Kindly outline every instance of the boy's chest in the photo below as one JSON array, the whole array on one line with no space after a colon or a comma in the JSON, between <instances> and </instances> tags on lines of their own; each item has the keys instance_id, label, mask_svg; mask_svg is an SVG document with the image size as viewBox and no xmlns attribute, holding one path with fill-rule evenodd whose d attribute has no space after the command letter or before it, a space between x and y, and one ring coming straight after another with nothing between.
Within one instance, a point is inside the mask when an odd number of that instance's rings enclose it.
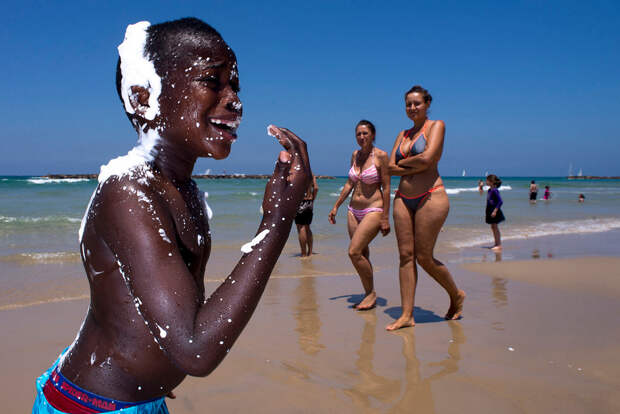
<instances>
[{"instance_id":1,"label":"boy's chest","mask_svg":"<svg viewBox=\"0 0 620 414\"><path fill-rule=\"evenodd\" d=\"M178 192L168 199L169 208L175 227L175 231L180 250L186 264L192 273L201 277L206 263L209 257L211 246L211 240L208 220L206 208L203 205L203 193L194 188L190 190L182 192Z\"/></svg>"}]
</instances>

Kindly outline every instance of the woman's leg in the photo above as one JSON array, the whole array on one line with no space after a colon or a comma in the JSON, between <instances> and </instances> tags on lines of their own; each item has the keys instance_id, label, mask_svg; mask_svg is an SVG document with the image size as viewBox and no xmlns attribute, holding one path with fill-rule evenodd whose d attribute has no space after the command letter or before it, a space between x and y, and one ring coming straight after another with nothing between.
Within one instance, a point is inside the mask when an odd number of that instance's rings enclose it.
<instances>
[{"instance_id":1,"label":"woman's leg","mask_svg":"<svg viewBox=\"0 0 620 414\"><path fill-rule=\"evenodd\" d=\"M433 252L438 235L444 223L449 211L449 201L446 192L441 190L431 193L429 196L418 208L415 217L414 240L415 238L415 254L417 263L446 290L450 297L451 302L450 307L445 317L447 319L458 319L461 315L465 293L457 288L455 281L445 265L433 257Z\"/></svg>"},{"instance_id":2,"label":"woman's leg","mask_svg":"<svg viewBox=\"0 0 620 414\"><path fill-rule=\"evenodd\" d=\"M500 250L502 249L501 242L501 235L499 229L499 227L497 223L491 224L491 226L494 238L494 246L491 248L494 250Z\"/></svg>"},{"instance_id":3,"label":"woman's leg","mask_svg":"<svg viewBox=\"0 0 620 414\"><path fill-rule=\"evenodd\" d=\"M414 259L414 225L413 216L403 202L401 198L396 198L393 207L393 215L395 231L399 253L399 276L402 311L401 316L394 322L386 326L386 330L394 330L414 325L415 323L413 316L415 293L417 282L417 270Z\"/></svg>"},{"instance_id":4,"label":"woman's leg","mask_svg":"<svg viewBox=\"0 0 620 414\"><path fill-rule=\"evenodd\" d=\"M369 212L359 224L353 215L349 210L348 215L348 225L351 241L348 253L352 263L360 277L366 296L355 308L362 310L368 309L374 307L376 300L376 294L374 290L374 285L372 264L369 260L369 250L368 246L377 234L380 228L380 220L382 212Z\"/></svg>"}]
</instances>

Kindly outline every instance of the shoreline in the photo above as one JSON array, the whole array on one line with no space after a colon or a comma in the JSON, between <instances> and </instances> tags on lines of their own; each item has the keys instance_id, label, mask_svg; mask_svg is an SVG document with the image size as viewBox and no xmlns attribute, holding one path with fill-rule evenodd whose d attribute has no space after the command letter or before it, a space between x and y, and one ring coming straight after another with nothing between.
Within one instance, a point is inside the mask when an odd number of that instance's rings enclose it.
<instances>
[{"instance_id":1,"label":"shoreline","mask_svg":"<svg viewBox=\"0 0 620 414\"><path fill-rule=\"evenodd\" d=\"M200 174L192 175L191 178L208 179L267 179L271 177L271 174L245 174L239 173L237 174ZM97 179L99 174L48 174L39 177L51 179ZM316 175L316 179L337 179L334 176L322 175Z\"/></svg>"}]
</instances>

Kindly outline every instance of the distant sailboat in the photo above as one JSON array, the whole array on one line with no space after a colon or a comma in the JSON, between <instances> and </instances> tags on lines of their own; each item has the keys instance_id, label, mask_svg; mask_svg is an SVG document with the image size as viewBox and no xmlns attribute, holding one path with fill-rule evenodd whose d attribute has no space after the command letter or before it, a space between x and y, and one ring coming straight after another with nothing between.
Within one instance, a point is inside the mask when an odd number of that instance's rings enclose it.
<instances>
[{"instance_id":1,"label":"distant sailboat","mask_svg":"<svg viewBox=\"0 0 620 414\"><path fill-rule=\"evenodd\" d=\"M484 177L487 177L489 175L488 171L485 171Z\"/></svg>"},{"instance_id":2,"label":"distant sailboat","mask_svg":"<svg viewBox=\"0 0 620 414\"><path fill-rule=\"evenodd\" d=\"M572 167L572 163L569 163L568 175L569 177L573 175Z\"/></svg>"},{"instance_id":3,"label":"distant sailboat","mask_svg":"<svg viewBox=\"0 0 620 414\"><path fill-rule=\"evenodd\" d=\"M582 170L580 167L578 174L579 177L583 176Z\"/></svg>"},{"instance_id":4,"label":"distant sailboat","mask_svg":"<svg viewBox=\"0 0 620 414\"><path fill-rule=\"evenodd\" d=\"M462 171L462 176L465 177L466 175L466 171L464 168Z\"/></svg>"}]
</instances>

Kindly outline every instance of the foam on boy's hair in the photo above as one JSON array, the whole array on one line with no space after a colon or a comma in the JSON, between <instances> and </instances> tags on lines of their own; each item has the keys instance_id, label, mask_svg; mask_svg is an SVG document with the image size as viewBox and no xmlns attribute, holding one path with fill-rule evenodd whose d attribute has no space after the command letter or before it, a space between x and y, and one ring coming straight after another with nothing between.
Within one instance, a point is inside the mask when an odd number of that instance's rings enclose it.
<instances>
[{"instance_id":1,"label":"foam on boy's hair","mask_svg":"<svg viewBox=\"0 0 620 414\"><path fill-rule=\"evenodd\" d=\"M124 40L118 47L120 61L121 83L121 96L127 113L131 114L136 113L130 102L131 87L135 85L143 87L149 91L148 107L143 116L149 120L153 120L159 112L159 104L158 99L161 92L161 78L157 73L153 63L146 54L145 47L148 35L147 30L150 25L149 21L141 21L127 27Z\"/></svg>"}]
</instances>

